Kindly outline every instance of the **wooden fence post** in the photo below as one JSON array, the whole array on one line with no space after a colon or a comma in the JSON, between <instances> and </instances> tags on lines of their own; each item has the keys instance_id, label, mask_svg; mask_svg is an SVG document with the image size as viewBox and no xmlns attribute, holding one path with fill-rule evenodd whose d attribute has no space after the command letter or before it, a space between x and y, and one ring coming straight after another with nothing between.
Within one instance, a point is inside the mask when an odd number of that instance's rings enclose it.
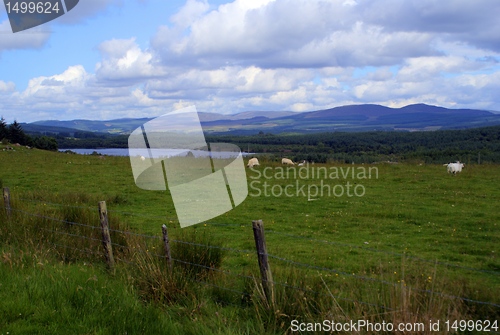
<instances>
[{"instance_id":1,"label":"wooden fence post","mask_svg":"<svg viewBox=\"0 0 500 335\"><path fill-rule=\"evenodd\" d=\"M274 304L274 289L272 275L268 260L268 257L265 239L263 221L261 220L252 221L255 242L256 246L259 265L261 276L262 284L266 298L269 304L272 305Z\"/></svg>"},{"instance_id":2,"label":"wooden fence post","mask_svg":"<svg viewBox=\"0 0 500 335\"><path fill-rule=\"evenodd\" d=\"M99 213L102 231L102 240L106 261L109 269L113 270L115 265L114 260L112 249L111 240L109 231L108 216L107 209L105 201L99 201Z\"/></svg>"},{"instance_id":3,"label":"wooden fence post","mask_svg":"<svg viewBox=\"0 0 500 335\"><path fill-rule=\"evenodd\" d=\"M162 233L163 237L164 249L168 265L169 269L172 270L172 262L170 249L170 245L168 236L167 227L164 223L162 226Z\"/></svg>"},{"instance_id":4,"label":"wooden fence post","mask_svg":"<svg viewBox=\"0 0 500 335\"><path fill-rule=\"evenodd\" d=\"M10 191L8 187L4 187L6 188L3 188L3 195L5 210L6 208L7 217L9 217L11 216L11 212L10 195Z\"/></svg>"}]
</instances>

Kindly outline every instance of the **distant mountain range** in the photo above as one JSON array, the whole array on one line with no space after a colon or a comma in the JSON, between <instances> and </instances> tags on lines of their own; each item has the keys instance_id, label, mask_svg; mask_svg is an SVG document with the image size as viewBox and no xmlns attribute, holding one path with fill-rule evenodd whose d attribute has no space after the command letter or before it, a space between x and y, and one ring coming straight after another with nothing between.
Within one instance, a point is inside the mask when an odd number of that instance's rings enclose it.
<instances>
[{"instance_id":1,"label":"distant mountain range","mask_svg":"<svg viewBox=\"0 0 500 335\"><path fill-rule=\"evenodd\" d=\"M422 131L444 129L463 129L494 125L500 125L500 114L485 110L467 109L451 109L423 104L414 104L399 108L393 108L372 104L363 104L336 107L330 109L307 112L250 111L232 115L226 115L211 113L199 113L201 123L205 132L215 134L254 134L262 131L266 133L300 133L346 131L352 132L359 131ZM105 121L85 120L57 121L59 120L39 121L22 125L26 132L71 133L81 131L112 134L127 134L153 118L125 118Z\"/></svg>"}]
</instances>

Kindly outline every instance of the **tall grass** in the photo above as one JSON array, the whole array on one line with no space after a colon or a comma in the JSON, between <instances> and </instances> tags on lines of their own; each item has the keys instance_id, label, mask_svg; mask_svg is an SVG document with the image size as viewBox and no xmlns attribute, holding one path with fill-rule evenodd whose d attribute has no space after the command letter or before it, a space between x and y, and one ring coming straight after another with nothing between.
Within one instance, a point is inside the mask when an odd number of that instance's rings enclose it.
<instances>
[{"instance_id":1,"label":"tall grass","mask_svg":"<svg viewBox=\"0 0 500 335\"><path fill-rule=\"evenodd\" d=\"M338 323L348 323L352 321L365 320L371 323L391 323L396 325L400 323L423 324L428 325L429 320L456 320L485 318L491 320L498 318L498 309L490 307L485 309L481 312L470 308L467 303L456 297L446 297L425 293L429 288L429 278L420 278L413 282L411 286L401 280L400 285L388 286L382 284L362 285L358 282L345 280L335 276L327 276L317 273L306 273L299 271L295 268L278 268L273 275L275 279L274 290L275 299L273 303L269 303L259 283L255 281L254 290L252 294L256 318L261 323L268 329L278 332L292 333L289 327L294 319L300 322L321 322L325 320L333 320ZM437 292L445 291L449 282L443 280L430 287ZM424 334L433 334L427 326L424 332L418 332ZM394 332L399 335L405 332ZM342 294L350 291L350 295ZM353 332L344 332L348 334Z\"/></svg>"}]
</instances>

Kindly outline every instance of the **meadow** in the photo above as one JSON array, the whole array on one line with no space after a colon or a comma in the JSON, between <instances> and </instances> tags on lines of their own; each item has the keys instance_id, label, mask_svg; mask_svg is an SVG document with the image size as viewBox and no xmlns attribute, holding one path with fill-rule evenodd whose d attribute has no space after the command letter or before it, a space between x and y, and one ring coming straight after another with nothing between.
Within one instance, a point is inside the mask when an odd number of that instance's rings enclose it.
<instances>
[{"instance_id":1,"label":"meadow","mask_svg":"<svg viewBox=\"0 0 500 335\"><path fill-rule=\"evenodd\" d=\"M0 151L0 186L10 188L14 215L9 219L3 210L0 215L0 298L0 333L62 334L68 332L86 334L148 333L191 334L292 334L291 321L320 322L325 319L423 323L431 320L498 320L500 316L500 279L499 240L500 166L495 164L467 165L461 174L450 176L443 165L401 163L357 164L325 163L285 169L277 162L261 159L261 166L247 170L249 197L235 209L205 223L180 229L169 191L148 191L139 189L134 182L128 158L122 157L65 154L21 147L13 151ZM106 270L101 256L64 250L53 246L62 243L98 253L99 243L65 234L63 242L54 239L61 224L47 219L54 216L61 221L98 225L97 202L107 201L112 228L120 231L111 237L116 244L117 266L113 274ZM269 259L274 281L275 298L271 303L266 299L259 282L259 274L251 221L259 219L264 221ZM167 225L170 238L187 243L174 243L172 254L182 260L171 270L149 250L161 253L161 241L147 237L161 235L161 224ZM209 271L190 266L189 262L219 270ZM84 230L71 230L72 235L87 234Z\"/></svg>"}]
</instances>

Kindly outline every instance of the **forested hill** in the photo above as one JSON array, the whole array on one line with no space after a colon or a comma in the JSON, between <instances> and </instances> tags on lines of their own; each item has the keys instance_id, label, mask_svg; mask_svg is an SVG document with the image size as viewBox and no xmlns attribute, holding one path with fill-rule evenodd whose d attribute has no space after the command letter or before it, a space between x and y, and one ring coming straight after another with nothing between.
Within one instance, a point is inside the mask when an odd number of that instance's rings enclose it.
<instances>
[{"instance_id":1,"label":"forested hill","mask_svg":"<svg viewBox=\"0 0 500 335\"><path fill-rule=\"evenodd\" d=\"M287 133L310 133L340 131L374 131L406 130L410 131L448 129L465 129L496 125L500 125L500 114L485 110L469 109L452 109L424 104L416 104L395 108L372 104L338 106L329 109L306 112L263 111L245 112L237 114L225 115L214 113L198 113L204 132L215 134L230 134L245 135L258 133L260 130L274 134ZM28 131L39 130L46 126L62 129L58 132L98 132L119 135L128 134L152 118L133 119L127 118L111 120L82 120L60 121L56 120L40 121L21 125Z\"/></svg>"},{"instance_id":2,"label":"forested hill","mask_svg":"<svg viewBox=\"0 0 500 335\"><path fill-rule=\"evenodd\" d=\"M206 134L207 142L223 142L236 144L244 151L267 154L276 159L285 156L297 161L304 160L319 162L333 160L349 162L366 163L385 160L393 161L410 160L418 160L430 163L441 163L459 160L466 162L470 161L477 162L478 158L483 162L493 162L500 163L500 126L478 128L462 130L447 130L416 132L397 132L393 131L385 132L379 131L354 133L350 132L317 133L311 134L285 135L277 135L261 132L257 134L248 136L226 135L214 135ZM128 142L128 136L124 135L115 136L89 133L85 133L83 137L73 138L57 137L59 148L127 148Z\"/></svg>"},{"instance_id":3,"label":"forested hill","mask_svg":"<svg viewBox=\"0 0 500 335\"><path fill-rule=\"evenodd\" d=\"M221 141L236 144L245 151L260 153L271 153L282 157L285 156L295 161L308 160L306 161L324 162L331 160L347 162L368 163L379 161L391 161L414 160L430 163L442 163L459 160L465 162L489 162L500 163L500 126L480 128L463 130L448 130L417 132L368 132L356 133L346 132L324 133L285 136L261 133L253 136L208 136L206 141L211 142Z\"/></svg>"}]
</instances>

